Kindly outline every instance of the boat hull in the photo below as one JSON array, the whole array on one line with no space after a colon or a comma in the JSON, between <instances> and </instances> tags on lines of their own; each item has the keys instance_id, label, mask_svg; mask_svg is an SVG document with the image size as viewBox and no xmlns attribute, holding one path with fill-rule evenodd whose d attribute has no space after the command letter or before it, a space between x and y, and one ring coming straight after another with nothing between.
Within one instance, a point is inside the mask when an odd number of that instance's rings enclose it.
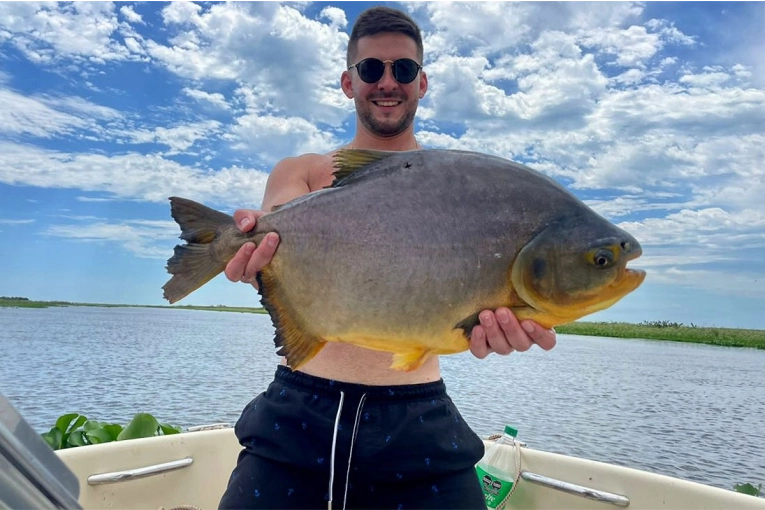
<instances>
[{"instance_id":1,"label":"boat hull","mask_svg":"<svg viewBox=\"0 0 765 510\"><path fill-rule=\"evenodd\" d=\"M231 428L108 443L57 451L59 456L80 480L80 503L85 509L142 508L154 510L161 507L168 509L189 505L204 509L217 508L241 449ZM521 471L629 498L629 510L656 509L718 509L765 510L765 500L693 482L624 467L541 451L523 447L521 457ZM605 509L618 507L544 486L523 478L508 501L507 509ZM187 465L155 474L110 483L88 484L91 476L165 465L174 461Z\"/></svg>"}]
</instances>

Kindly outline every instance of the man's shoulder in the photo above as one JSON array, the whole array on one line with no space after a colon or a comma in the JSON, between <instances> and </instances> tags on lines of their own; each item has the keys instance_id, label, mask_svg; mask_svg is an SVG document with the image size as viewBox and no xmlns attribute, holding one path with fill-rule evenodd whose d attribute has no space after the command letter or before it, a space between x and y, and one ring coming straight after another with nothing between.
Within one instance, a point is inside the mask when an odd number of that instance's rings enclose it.
<instances>
[{"instance_id":1,"label":"man's shoulder","mask_svg":"<svg viewBox=\"0 0 765 510\"><path fill-rule=\"evenodd\" d=\"M297 156L287 157L278 162L277 166L282 164L291 165L299 165L325 163L332 163L334 155L342 148L338 148L326 153L307 153Z\"/></svg>"},{"instance_id":2,"label":"man's shoulder","mask_svg":"<svg viewBox=\"0 0 765 510\"><path fill-rule=\"evenodd\" d=\"M333 157L337 149L325 154L309 153L282 159L275 165L271 173L284 178L293 179L298 178L304 180L309 186L311 190L326 186L332 179L332 173L335 171Z\"/></svg>"},{"instance_id":3,"label":"man's shoulder","mask_svg":"<svg viewBox=\"0 0 765 510\"><path fill-rule=\"evenodd\" d=\"M310 153L292 157L288 157L281 160L274 166L274 171L289 171L302 170L307 173L311 173L317 169L331 167L333 163L333 156L336 150L326 154Z\"/></svg>"}]
</instances>

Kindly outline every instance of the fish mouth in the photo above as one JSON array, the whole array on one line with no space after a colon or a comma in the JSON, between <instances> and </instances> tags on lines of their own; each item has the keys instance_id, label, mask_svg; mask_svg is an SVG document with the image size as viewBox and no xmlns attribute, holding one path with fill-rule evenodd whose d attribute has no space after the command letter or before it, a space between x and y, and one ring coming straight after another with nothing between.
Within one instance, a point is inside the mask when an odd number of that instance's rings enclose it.
<instances>
[{"instance_id":1,"label":"fish mouth","mask_svg":"<svg viewBox=\"0 0 765 510\"><path fill-rule=\"evenodd\" d=\"M645 270L637 269L630 269L625 267L618 278L608 285L601 289L597 294L597 300L581 306L580 311L586 310L586 313L578 314L581 316L608 308L627 295L638 288L644 281L646 274Z\"/></svg>"},{"instance_id":2,"label":"fish mouth","mask_svg":"<svg viewBox=\"0 0 765 510\"><path fill-rule=\"evenodd\" d=\"M624 273L619 286L633 290L641 284L645 278L646 274L645 270L626 267L626 264L642 255L642 247L637 243L633 244L628 242L624 244L624 250L626 258L625 263Z\"/></svg>"},{"instance_id":3,"label":"fish mouth","mask_svg":"<svg viewBox=\"0 0 765 510\"><path fill-rule=\"evenodd\" d=\"M645 270L639 269L635 269L625 268L624 275L620 283L619 288L628 288L629 290L633 290L639 286L644 280L646 276Z\"/></svg>"}]
</instances>

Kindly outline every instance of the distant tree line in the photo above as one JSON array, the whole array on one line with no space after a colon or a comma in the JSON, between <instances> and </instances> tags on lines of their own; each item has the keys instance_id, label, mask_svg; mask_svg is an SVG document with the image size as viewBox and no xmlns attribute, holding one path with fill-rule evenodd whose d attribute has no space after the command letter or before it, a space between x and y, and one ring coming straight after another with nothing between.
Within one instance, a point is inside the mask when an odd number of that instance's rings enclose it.
<instances>
[{"instance_id":1,"label":"distant tree line","mask_svg":"<svg viewBox=\"0 0 765 510\"><path fill-rule=\"evenodd\" d=\"M644 321L639 324L650 327L661 328L680 328L685 327L695 328L700 327L692 323L686 326L685 324L681 323L664 320L659 321Z\"/></svg>"},{"instance_id":2,"label":"distant tree line","mask_svg":"<svg viewBox=\"0 0 765 510\"><path fill-rule=\"evenodd\" d=\"M14 297L0 296L0 300L5 300L24 301L29 301L29 298L23 297Z\"/></svg>"}]
</instances>

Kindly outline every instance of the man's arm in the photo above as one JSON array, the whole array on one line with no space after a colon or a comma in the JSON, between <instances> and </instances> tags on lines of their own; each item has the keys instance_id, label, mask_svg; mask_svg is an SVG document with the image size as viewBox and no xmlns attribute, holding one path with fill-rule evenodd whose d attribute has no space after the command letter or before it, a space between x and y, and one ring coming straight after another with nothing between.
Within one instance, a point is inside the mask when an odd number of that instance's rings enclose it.
<instances>
[{"instance_id":1,"label":"man's arm","mask_svg":"<svg viewBox=\"0 0 765 510\"><path fill-rule=\"evenodd\" d=\"M310 192L305 168L301 168L298 158L288 158L278 162L270 174L267 183L261 210L255 210L241 209L234 212L234 219L239 229L243 232L251 231L255 226L259 218L271 210L274 206L282 204ZM254 242L245 243L227 265L224 272L229 280L233 282L241 281L257 286L254 275L269 263L275 253L279 240L278 233L268 233L257 248Z\"/></svg>"}]
</instances>

